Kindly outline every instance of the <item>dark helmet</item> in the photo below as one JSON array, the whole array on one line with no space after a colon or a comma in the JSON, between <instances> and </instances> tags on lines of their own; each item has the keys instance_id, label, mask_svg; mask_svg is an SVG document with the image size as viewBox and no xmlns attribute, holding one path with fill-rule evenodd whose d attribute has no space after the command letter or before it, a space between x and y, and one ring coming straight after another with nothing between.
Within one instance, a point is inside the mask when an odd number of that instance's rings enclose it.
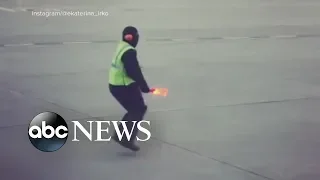
<instances>
[{"instance_id":1,"label":"dark helmet","mask_svg":"<svg viewBox=\"0 0 320 180\"><path fill-rule=\"evenodd\" d=\"M138 31L135 27L131 26L128 26L124 28L122 35L122 40L128 43L134 47L136 47L138 43L139 39L139 35Z\"/></svg>"}]
</instances>

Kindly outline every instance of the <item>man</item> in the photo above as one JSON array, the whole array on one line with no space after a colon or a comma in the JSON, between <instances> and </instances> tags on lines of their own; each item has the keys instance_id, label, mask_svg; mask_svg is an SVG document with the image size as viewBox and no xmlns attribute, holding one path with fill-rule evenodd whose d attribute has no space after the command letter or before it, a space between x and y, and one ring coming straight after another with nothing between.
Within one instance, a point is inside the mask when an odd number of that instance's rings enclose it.
<instances>
[{"instance_id":1,"label":"man","mask_svg":"<svg viewBox=\"0 0 320 180\"><path fill-rule=\"evenodd\" d=\"M152 92L153 90L149 88L149 87L141 71L139 63L137 59L137 53L135 49L137 45L139 40L139 36L138 32L136 28L131 26L127 26L123 31L122 36L122 40L119 44L117 48L116 52L114 56L109 74L109 87L110 91L113 96L123 107L127 112L122 119L122 121L128 121L127 126L129 131L134 128L131 138L129 142L125 137L120 141L115 133L112 138L121 145L134 151L139 151L140 148L134 143L136 139L138 131L136 126L137 122L133 128L133 121L142 121L147 110L147 106L146 106L141 92L146 93ZM120 126L121 133L124 127Z\"/></svg>"}]
</instances>

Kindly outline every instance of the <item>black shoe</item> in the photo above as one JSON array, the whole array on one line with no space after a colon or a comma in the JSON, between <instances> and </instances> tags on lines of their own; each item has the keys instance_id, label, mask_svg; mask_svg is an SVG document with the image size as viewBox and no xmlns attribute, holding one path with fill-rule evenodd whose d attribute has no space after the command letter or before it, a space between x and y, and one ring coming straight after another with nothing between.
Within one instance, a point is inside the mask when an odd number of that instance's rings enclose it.
<instances>
[{"instance_id":1,"label":"black shoe","mask_svg":"<svg viewBox=\"0 0 320 180\"><path fill-rule=\"evenodd\" d=\"M137 151L141 150L140 149L140 147L136 145L132 142L124 141L119 141L118 137L116 136L112 136L112 139L122 146L136 152Z\"/></svg>"}]
</instances>

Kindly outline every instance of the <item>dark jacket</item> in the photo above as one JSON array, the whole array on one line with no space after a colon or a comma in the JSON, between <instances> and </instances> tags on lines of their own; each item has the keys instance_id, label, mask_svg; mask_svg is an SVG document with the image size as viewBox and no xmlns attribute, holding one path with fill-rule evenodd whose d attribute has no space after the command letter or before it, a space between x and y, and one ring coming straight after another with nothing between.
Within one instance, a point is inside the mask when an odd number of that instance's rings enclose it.
<instances>
[{"instance_id":1,"label":"dark jacket","mask_svg":"<svg viewBox=\"0 0 320 180\"><path fill-rule=\"evenodd\" d=\"M142 92L146 93L150 92L150 89L143 75L137 58L137 54L136 50L132 49L130 49L124 53L122 57L122 61L124 65L125 70L128 76L135 81L140 88Z\"/></svg>"}]
</instances>

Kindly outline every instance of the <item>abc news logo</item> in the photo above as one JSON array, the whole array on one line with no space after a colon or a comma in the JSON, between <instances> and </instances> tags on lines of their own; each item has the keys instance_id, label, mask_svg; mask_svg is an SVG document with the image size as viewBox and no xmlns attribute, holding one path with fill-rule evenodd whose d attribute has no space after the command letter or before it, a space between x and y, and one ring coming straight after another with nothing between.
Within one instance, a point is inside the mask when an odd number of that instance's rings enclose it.
<instances>
[{"instance_id":1,"label":"abc news logo","mask_svg":"<svg viewBox=\"0 0 320 180\"><path fill-rule=\"evenodd\" d=\"M59 150L67 141L69 135L69 131L68 126L65 120L59 115L55 113L49 112L45 112L38 115L31 121L29 126L28 133L30 141L34 147L41 151L46 152L51 152ZM102 132L109 133L109 127L112 125L114 128L115 134L119 140L129 140L133 138L132 136L134 127L140 132L144 133L147 137L141 140L137 135L136 137L137 141L146 141L151 138L151 134L149 130L141 125L146 124L150 126L150 121L143 121L138 122L136 121L132 121L131 128L129 123L125 121L85 121L85 123L89 124L89 128L86 129L84 126L77 121L71 121L73 125L73 137L72 141L80 141L77 136L79 131L86 136L87 139L91 141L102 142L111 141L111 136L108 138L102 138ZM94 123L96 126L96 139L93 140L94 131L92 130ZM106 127L108 128L102 128L102 126Z\"/></svg>"}]
</instances>

